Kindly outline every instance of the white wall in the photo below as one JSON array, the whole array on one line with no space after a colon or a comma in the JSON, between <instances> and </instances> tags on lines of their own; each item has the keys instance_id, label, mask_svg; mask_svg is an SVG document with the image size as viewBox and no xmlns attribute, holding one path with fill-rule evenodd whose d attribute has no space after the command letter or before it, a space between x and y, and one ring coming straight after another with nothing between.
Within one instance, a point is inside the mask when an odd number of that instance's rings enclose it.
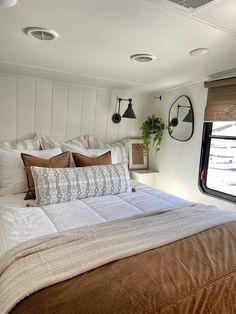
<instances>
[{"instance_id":1,"label":"white wall","mask_svg":"<svg viewBox=\"0 0 236 314\"><path fill-rule=\"evenodd\" d=\"M0 74L0 141L7 140L18 140L29 137L38 132L53 136L62 141L81 135L90 134L105 142L110 143L126 137L140 137L140 124L150 112L156 113L167 123L169 107L177 97L183 94L188 95L192 100L195 116L195 127L194 134L191 140L187 142L180 142L173 139L165 132L160 151L157 155L151 147L150 154L150 167L160 171L159 182L159 188L189 200L215 204L221 207L235 209L235 204L231 204L203 194L198 190L198 176L203 120L207 92L202 83L189 86L185 88L171 91L162 95L162 101L154 100L152 96L146 94L84 86L76 84L31 78L4 74ZM117 107L116 101L117 97L133 98L134 110L138 119L122 119L121 123L117 125L110 120ZM128 104L122 103L122 113L126 108Z\"/></svg>"},{"instance_id":2,"label":"white wall","mask_svg":"<svg viewBox=\"0 0 236 314\"><path fill-rule=\"evenodd\" d=\"M15 141L29 137L38 132L50 135L61 141L88 134L108 143L113 142L126 137L139 137L141 133L139 129L142 121L144 120L149 107L147 94L138 93L100 88L83 86L71 83L37 79L4 74L0 74L0 141ZM117 97L133 98L134 110L138 119L122 119L121 123L116 125L111 120L112 114L116 112L117 104ZM128 103L122 101L122 107L121 111L124 112Z\"/></svg>"},{"instance_id":3,"label":"white wall","mask_svg":"<svg viewBox=\"0 0 236 314\"><path fill-rule=\"evenodd\" d=\"M158 169L160 172L158 187L161 189L189 200L191 201L202 202L209 204L213 204L223 208L234 209L236 210L236 205L231 203L222 201L216 198L207 196L200 192L198 185L198 177L203 123L204 112L206 103L207 93L207 89L204 88L203 83L199 83L183 88L170 91L162 95L162 101L152 99L153 107L152 111L162 118L167 124L169 108L177 97L184 94L189 96L193 104L195 123L195 128L193 136L189 141L185 142L176 141L169 136L166 130L160 150L157 154L151 147L149 165L150 163L150 168Z\"/></svg>"}]
</instances>

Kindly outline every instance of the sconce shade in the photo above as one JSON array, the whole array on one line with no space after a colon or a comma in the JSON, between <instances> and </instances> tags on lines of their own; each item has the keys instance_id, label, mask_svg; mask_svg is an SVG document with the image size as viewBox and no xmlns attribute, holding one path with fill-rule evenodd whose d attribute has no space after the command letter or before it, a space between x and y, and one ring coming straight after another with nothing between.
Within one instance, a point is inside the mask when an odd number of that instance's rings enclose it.
<instances>
[{"instance_id":1,"label":"sconce shade","mask_svg":"<svg viewBox=\"0 0 236 314\"><path fill-rule=\"evenodd\" d=\"M124 118L136 119L136 118L135 114L133 110L131 100L128 105L128 107L122 116Z\"/></svg>"},{"instance_id":2,"label":"sconce shade","mask_svg":"<svg viewBox=\"0 0 236 314\"><path fill-rule=\"evenodd\" d=\"M193 113L191 109L192 108L190 108L187 114L183 120L183 122L187 122L192 123L193 121Z\"/></svg>"}]
</instances>

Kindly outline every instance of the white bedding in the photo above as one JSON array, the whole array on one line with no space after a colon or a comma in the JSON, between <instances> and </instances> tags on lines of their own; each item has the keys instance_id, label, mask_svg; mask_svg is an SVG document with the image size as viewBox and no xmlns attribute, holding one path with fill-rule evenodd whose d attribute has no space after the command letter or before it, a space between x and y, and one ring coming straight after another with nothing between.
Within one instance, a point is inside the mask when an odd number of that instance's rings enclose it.
<instances>
[{"instance_id":1,"label":"white bedding","mask_svg":"<svg viewBox=\"0 0 236 314\"><path fill-rule=\"evenodd\" d=\"M126 193L115 195L96 197L64 203L39 207L25 207L27 203L34 203L34 201L24 201L23 199L25 194L21 194L12 196L6 196L0 197L0 256L14 246L22 242L33 238L39 236L80 227L117 219L137 215L149 211L154 211L168 208L177 205L188 203L184 200L169 194L134 181L132 181L132 186L136 188L136 192L132 193Z\"/></svg>"}]
</instances>

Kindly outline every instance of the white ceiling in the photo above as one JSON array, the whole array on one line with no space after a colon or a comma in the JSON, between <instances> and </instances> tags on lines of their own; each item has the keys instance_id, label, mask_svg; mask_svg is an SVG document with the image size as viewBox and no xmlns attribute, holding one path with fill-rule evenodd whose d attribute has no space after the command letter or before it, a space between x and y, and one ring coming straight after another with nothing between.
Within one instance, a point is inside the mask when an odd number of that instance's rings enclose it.
<instances>
[{"instance_id":1,"label":"white ceiling","mask_svg":"<svg viewBox=\"0 0 236 314\"><path fill-rule=\"evenodd\" d=\"M192 14L187 14L167 6L168 0L18 0L18 4L10 8L0 7L0 71L60 80L72 81L88 85L93 85L117 88L124 88L145 91L154 91L169 88L203 79L214 73L224 71L236 67L236 0L216 0L211 4ZM54 42L44 42L31 39L24 34L22 29L28 26L38 26L50 28L58 32L61 38ZM156 62L145 64L137 63L130 60L129 56L136 53L154 53L158 56ZM204 57L196 58L189 56L188 51L198 47L206 47L210 49L210 53Z\"/></svg>"}]
</instances>

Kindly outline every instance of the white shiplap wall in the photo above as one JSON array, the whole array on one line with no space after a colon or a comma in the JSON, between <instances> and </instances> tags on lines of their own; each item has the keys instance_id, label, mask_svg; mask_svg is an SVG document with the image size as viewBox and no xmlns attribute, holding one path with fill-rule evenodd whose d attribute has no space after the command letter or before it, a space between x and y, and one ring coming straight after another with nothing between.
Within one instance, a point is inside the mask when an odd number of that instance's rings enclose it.
<instances>
[{"instance_id":1,"label":"white shiplap wall","mask_svg":"<svg viewBox=\"0 0 236 314\"><path fill-rule=\"evenodd\" d=\"M149 113L149 108L151 108L148 103L149 98L147 94L138 93L100 88L83 86L71 83L53 81L22 77L4 74L0 74L0 141L17 141L31 136L36 133L41 133L52 136L61 141L71 139L80 135L93 135L97 138L105 142L113 142L126 137L140 137L140 132L139 128L142 122ZM138 119L122 119L121 123L117 125L111 121L112 114L116 111L117 105L117 97L133 98L134 110ZM121 112L127 108L127 103L123 102Z\"/></svg>"}]
</instances>

